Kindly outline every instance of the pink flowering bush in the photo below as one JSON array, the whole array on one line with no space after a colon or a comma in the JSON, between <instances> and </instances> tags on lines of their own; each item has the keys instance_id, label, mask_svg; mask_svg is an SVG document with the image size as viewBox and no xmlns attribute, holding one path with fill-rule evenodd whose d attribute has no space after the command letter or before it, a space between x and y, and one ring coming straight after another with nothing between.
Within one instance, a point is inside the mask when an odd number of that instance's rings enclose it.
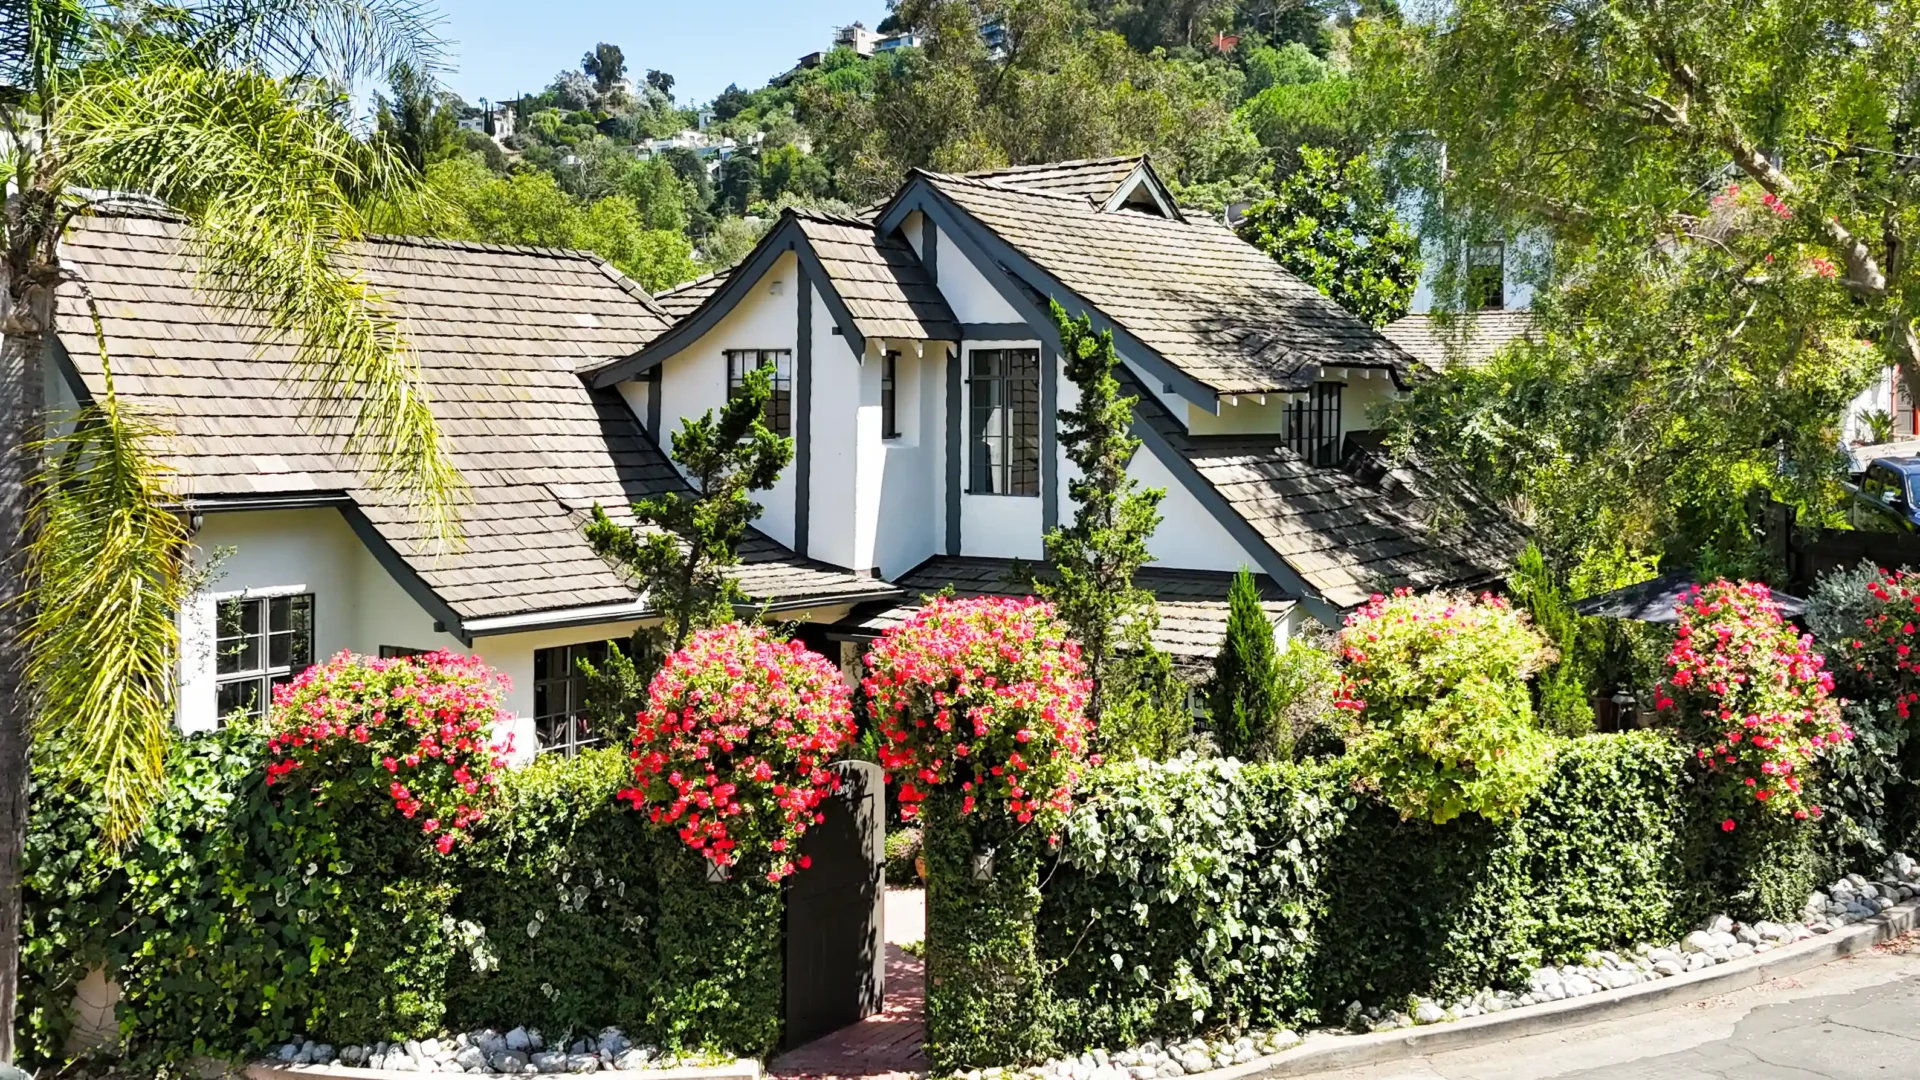
<instances>
[{"instance_id":1,"label":"pink flowering bush","mask_svg":"<svg viewBox=\"0 0 1920 1080\"><path fill-rule=\"evenodd\" d=\"M635 786L619 793L637 809L644 807L655 824L676 829L682 841L717 867L733 867L748 858L768 858L767 878L774 882L809 864L797 846L807 829L823 820L820 803L839 789L840 777L829 763L853 742L856 733L847 687L837 666L796 641L782 640L761 627L732 624L696 633L686 646L669 656L648 687L649 708L637 718L637 733L632 746Z\"/></svg>"},{"instance_id":2,"label":"pink flowering bush","mask_svg":"<svg viewBox=\"0 0 1920 1080\"><path fill-rule=\"evenodd\" d=\"M911 817L931 790L958 782L962 815L982 811L1003 812L1020 824L1038 820L1051 829L1071 807L1071 792L1086 757L1091 725L1084 712L1090 690L1079 648L1056 619L1050 605L1035 599L990 597L962 600L940 597L925 604L906 623L888 631L868 652L865 685L882 740L879 755L891 783L897 780L902 817Z\"/></svg>"},{"instance_id":3,"label":"pink flowering bush","mask_svg":"<svg viewBox=\"0 0 1920 1080\"><path fill-rule=\"evenodd\" d=\"M1404 817L1443 823L1469 811L1491 819L1515 816L1548 776L1552 743L1536 724L1527 679L1553 655L1526 619L1500 597L1444 593L1416 595L1403 588L1390 597L1377 595L1347 619L1338 641L1344 680L1334 706L1351 715L1346 751L1362 787L1375 790Z\"/></svg>"},{"instance_id":4,"label":"pink flowering bush","mask_svg":"<svg viewBox=\"0 0 1920 1080\"><path fill-rule=\"evenodd\" d=\"M1880 572L1866 583L1859 623L1846 629L1830 652L1849 678L1848 693L1890 702L1901 721L1913 721L1916 704L1920 704L1920 575L1904 570Z\"/></svg>"},{"instance_id":5,"label":"pink flowering bush","mask_svg":"<svg viewBox=\"0 0 1920 1080\"><path fill-rule=\"evenodd\" d=\"M1679 623L1667 662L1668 676L1658 689L1655 706L1693 742L1695 764L1717 783L1719 793L1734 809L1719 823L1722 830L1732 832L1746 812L1806 819L1823 814L1805 789L1820 753L1853 738L1832 695L1833 679L1810 640L1784 624L1765 584L1721 582L1695 588L1678 607Z\"/></svg>"},{"instance_id":6,"label":"pink flowering bush","mask_svg":"<svg viewBox=\"0 0 1920 1080\"><path fill-rule=\"evenodd\" d=\"M324 800L354 789L377 790L444 855L481 819L497 784L508 746L493 746L489 731L501 714L501 700L509 681L478 658L443 651L409 658L377 659L343 652L274 690L266 770L268 785L303 785Z\"/></svg>"}]
</instances>

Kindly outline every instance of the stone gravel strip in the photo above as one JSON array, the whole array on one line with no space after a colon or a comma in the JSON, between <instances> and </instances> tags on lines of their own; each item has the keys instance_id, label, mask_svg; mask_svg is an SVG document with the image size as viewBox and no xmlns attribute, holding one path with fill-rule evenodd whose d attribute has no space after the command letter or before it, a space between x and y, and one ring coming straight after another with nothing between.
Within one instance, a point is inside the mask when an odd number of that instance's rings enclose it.
<instances>
[{"instance_id":1,"label":"stone gravel strip","mask_svg":"<svg viewBox=\"0 0 1920 1080\"><path fill-rule=\"evenodd\" d=\"M264 1061L249 1064L244 1072L248 1080L418 1080L422 1074L416 1071L403 1071L328 1064L300 1065ZM763 1073L758 1060L744 1059L726 1065L656 1069L599 1071L592 1074L595 1080L761 1080Z\"/></svg>"},{"instance_id":2,"label":"stone gravel strip","mask_svg":"<svg viewBox=\"0 0 1920 1080\"><path fill-rule=\"evenodd\" d=\"M1230 1067L1189 1074L1185 1080L1262 1080L1269 1077L1291 1077L1392 1062L1425 1055L1480 1046L1700 1000L1812 968L1871 948L1920 926L1920 898L1826 934L1701 970L1622 988L1443 1023L1356 1035L1312 1034L1297 1048Z\"/></svg>"}]
</instances>

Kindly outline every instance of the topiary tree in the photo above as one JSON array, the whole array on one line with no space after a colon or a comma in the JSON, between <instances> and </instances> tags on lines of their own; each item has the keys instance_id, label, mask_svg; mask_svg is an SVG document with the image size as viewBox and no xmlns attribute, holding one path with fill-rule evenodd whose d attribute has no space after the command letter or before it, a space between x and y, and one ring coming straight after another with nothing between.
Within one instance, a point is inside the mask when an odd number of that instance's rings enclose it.
<instances>
[{"instance_id":1,"label":"topiary tree","mask_svg":"<svg viewBox=\"0 0 1920 1080\"><path fill-rule=\"evenodd\" d=\"M1254 576L1244 567L1236 575L1229 590L1229 613L1225 638L1214 660L1213 673L1208 689L1208 710L1223 755L1253 761L1267 752L1277 757L1290 755L1292 735L1275 724L1277 712L1276 694L1280 671L1272 623L1264 610Z\"/></svg>"},{"instance_id":2,"label":"topiary tree","mask_svg":"<svg viewBox=\"0 0 1920 1080\"><path fill-rule=\"evenodd\" d=\"M757 873L764 859L766 879L775 882L809 864L797 845L808 829L822 820L820 804L840 788L840 774L828 766L857 736L848 690L836 665L795 641L781 640L762 627L735 624L701 631L668 658L649 684L649 708L638 718L632 752L636 785L619 794L658 826L675 829L683 842L721 869L749 862Z\"/></svg>"},{"instance_id":3,"label":"topiary tree","mask_svg":"<svg viewBox=\"0 0 1920 1080\"><path fill-rule=\"evenodd\" d=\"M1519 556L1508 584L1515 600L1526 608L1536 628L1556 650L1557 658L1542 670L1535 682L1537 712L1545 728L1558 734L1575 737L1593 731L1594 719L1591 697L1595 665L1592 648L1582 638L1580 617L1573 611L1570 601L1548 566L1537 544L1529 543Z\"/></svg>"},{"instance_id":4,"label":"topiary tree","mask_svg":"<svg viewBox=\"0 0 1920 1080\"><path fill-rule=\"evenodd\" d=\"M1362 785L1375 790L1404 817L1443 823L1469 811L1494 820L1514 817L1546 779L1552 754L1551 741L1537 727L1527 682L1548 653L1538 635L1503 598L1440 592L1418 595L1401 588L1390 597L1377 595L1348 619L1340 637L1340 655L1346 670L1337 706L1353 715L1346 749Z\"/></svg>"}]
</instances>

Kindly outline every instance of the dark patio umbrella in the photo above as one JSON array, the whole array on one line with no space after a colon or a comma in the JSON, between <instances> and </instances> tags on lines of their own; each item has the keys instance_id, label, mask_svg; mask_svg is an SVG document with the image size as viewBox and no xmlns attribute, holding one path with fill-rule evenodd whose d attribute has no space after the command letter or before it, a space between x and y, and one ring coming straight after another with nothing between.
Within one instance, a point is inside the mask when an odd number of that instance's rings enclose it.
<instances>
[{"instance_id":1,"label":"dark patio umbrella","mask_svg":"<svg viewBox=\"0 0 1920 1080\"><path fill-rule=\"evenodd\" d=\"M1676 606L1687 597L1698 582L1690 571L1681 570L1668 573L1651 580L1590 597L1573 604L1574 610L1581 615L1623 619L1662 624L1677 623ZM1781 615L1787 618L1797 618L1805 613L1805 600L1775 591L1772 598Z\"/></svg>"}]
</instances>

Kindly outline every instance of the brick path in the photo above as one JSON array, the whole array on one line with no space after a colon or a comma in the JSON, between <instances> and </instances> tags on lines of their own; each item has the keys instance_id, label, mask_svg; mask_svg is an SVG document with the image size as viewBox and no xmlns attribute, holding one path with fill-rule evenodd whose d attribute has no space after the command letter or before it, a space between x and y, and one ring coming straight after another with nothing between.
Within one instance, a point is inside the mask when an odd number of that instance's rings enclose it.
<instances>
[{"instance_id":1,"label":"brick path","mask_svg":"<svg viewBox=\"0 0 1920 1080\"><path fill-rule=\"evenodd\" d=\"M924 894L919 890L889 890L886 899L886 984L883 1011L780 1056L771 1063L770 1070L776 1077L813 1080L844 1080L850 1078L898 1078L923 1076L928 1069L922 1046L924 1030L924 967L922 959L906 954L901 945L924 938Z\"/></svg>"}]
</instances>

